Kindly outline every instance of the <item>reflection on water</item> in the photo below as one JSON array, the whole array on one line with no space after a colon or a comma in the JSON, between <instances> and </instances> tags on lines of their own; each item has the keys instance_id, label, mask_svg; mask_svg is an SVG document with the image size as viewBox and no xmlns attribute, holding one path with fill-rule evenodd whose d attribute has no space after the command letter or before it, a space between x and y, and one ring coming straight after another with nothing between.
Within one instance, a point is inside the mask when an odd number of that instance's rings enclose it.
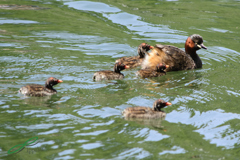
<instances>
[{"instance_id":1,"label":"reflection on water","mask_svg":"<svg viewBox=\"0 0 240 160\"><path fill-rule=\"evenodd\" d=\"M44 9L48 9L46 8L42 8L37 6L31 5L0 5L0 9L11 10L33 10Z\"/></svg>"},{"instance_id":2,"label":"reflection on water","mask_svg":"<svg viewBox=\"0 0 240 160\"><path fill-rule=\"evenodd\" d=\"M0 24L30 24L39 23L35 21L25 20L18 20L10 19L0 18Z\"/></svg>"},{"instance_id":3,"label":"reflection on water","mask_svg":"<svg viewBox=\"0 0 240 160\"><path fill-rule=\"evenodd\" d=\"M132 51L132 53L136 53L136 49L131 48L128 44L123 44L113 43L111 39L106 37L102 37L89 35L80 35L64 32L51 32L43 31L45 32L38 33L34 33L39 39L46 38L48 38L48 41L38 40L37 41L37 42L42 43L47 43L50 47L52 46L48 44L50 43L61 44L61 47L58 48L63 50L80 51L85 53L83 54L92 55L106 55L114 57L120 57L125 55L117 54L116 51L117 51L121 53Z\"/></svg>"},{"instance_id":4,"label":"reflection on water","mask_svg":"<svg viewBox=\"0 0 240 160\"><path fill-rule=\"evenodd\" d=\"M38 97L29 97L21 95L21 96L23 100L23 104L27 104L31 105L36 106L46 107L59 109L60 106L61 108L61 103L66 102L66 99L61 97L57 95L50 96Z\"/></svg>"},{"instance_id":5,"label":"reflection on water","mask_svg":"<svg viewBox=\"0 0 240 160\"><path fill-rule=\"evenodd\" d=\"M240 94L239 79L239 60L238 39L236 29L237 23L225 21L220 23L214 22L208 23L207 19L214 19L210 13L219 14L219 10L224 10L227 14L225 6L231 2L203 2L192 2L193 7L203 5L205 10L213 10L211 13L196 9L192 10L187 1L161 1L157 2L143 1L137 3L130 1L115 2L71 1L63 1L41 2L41 7L38 1L28 1L30 8L22 6L18 9L5 9L0 20L1 27L0 90L0 115L1 119L0 132L1 147L0 152L0 157L12 159L173 159L199 158L204 159L237 159L239 144L239 125L240 114L238 104ZM159 42L178 45L183 47L187 36L194 33L198 33L202 35L208 50L202 50L198 52L203 62L203 69L175 72L169 72L166 76L142 79L136 78L135 73L139 68L124 70L125 80L94 82L92 78L94 72L101 70L112 70L115 60L123 56L132 56L137 54L137 46L143 41L149 41L153 45ZM147 106L151 108L153 101L160 98L170 102L174 105L163 108L167 115L165 120L125 120L120 113L127 107L140 106ZM56 87L57 95L42 97L25 97L17 92L20 87L31 83L44 85L46 79L51 76L59 78L65 81ZM39 136L39 143L33 146L40 149L30 155L24 150L10 157L7 153L8 149L34 136ZM237 5L236 1L232 7L228 6L229 12L236 11ZM201 28L194 17L196 13L199 19L203 19ZM167 6L175 7L174 16L167 17L174 13ZM159 24L150 23L152 19L157 19ZM46 10L37 10L33 8L49 8ZM227 15L219 20L228 20ZM178 20L178 15L185 17ZM90 28L91 32L86 30Z\"/></svg>"},{"instance_id":6,"label":"reflection on water","mask_svg":"<svg viewBox=\"0 0 240 160\"><path fill-rule=\"evenodd\" d=\"M229 60L233 61L237 61L240 54L239 52L223 47L217 46L213 47L212 46L206 54L208 55L208 59L212 59L219 62L224 62L225 60L225 62Z\"/></svg>"},{"instance_id":7,"label":"reflection on water","mask_svg":"<svg viewBox=\"0 0 240 160\"><path fill-rule=\"evenodd\" d=\"M170 122L188 124L190 124L198 128L200 128L194 131L204 135L204 139L208 140L212 143L216 144L218 146L225 146L225 148L233 148L235 143L237 142L239 138L235 136L239 134L239 131L233 131L233 133L231 133L227 130L231 130L231 127L228 125L222 125L226 122L233 119L240 119L240 114L230 113L226 113L222 110L218 109L218 110L204 112L200 113L199 111L194 111L194 116L191 116L191 113L179 111L173 111L167 115L166 119ZM229 135L224 132L229 132ZM179 117L177 118L172 118L174 117Z\"/></svg>"},{"instance_id":8,"label":"reflection on water","mask_svg":"<svg viewBox=\"0 0 240 160\"><path fill-rule=\"evenodd\" d=\"M126 118L126 120L130 121L134 121L139 124L150 126L152 126L158 128L163 128L163 126L161 126L161 122L166 118L164 116L163 118L157 119L144 119L130 118Z\"/></svg>"},{"instance_id":9,"label":"reflection on water","mask_svg":"<svg viewBox=\"0 0 240 160\"><path fill-rule=\"evenodd\" d=\"M158 42L163 42L180 43L184 41L182 40L187 38L186 36L178 35L179 33L184 34L185 32L175 30L171 29L167 26L161 25L155 25L147 23L141 20L141 17L121 11L121 10L115 7L112 7L106 4L98 2L83 1L79 1L75 2L68 2L64 4L70 7L80 10L84 10L91 11L99 13L102 13L102 16L110 20L114 23L125 26L126 27L135 34L137 34L147 38L141 38L142 42L144 40L154 40ZM138 38L134 37L136 38L134 39L140 39ZM99 10L99 6L101 6L100 8Z\"/></svg>"}]
</instances>

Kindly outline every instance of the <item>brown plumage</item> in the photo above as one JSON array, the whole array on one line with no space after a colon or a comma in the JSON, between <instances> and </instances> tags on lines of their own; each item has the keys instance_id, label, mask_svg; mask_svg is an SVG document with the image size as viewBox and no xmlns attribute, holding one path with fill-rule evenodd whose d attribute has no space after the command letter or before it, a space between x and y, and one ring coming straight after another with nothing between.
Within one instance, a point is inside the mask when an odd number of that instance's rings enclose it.
<instances>
[{"instance_id":1,"label":"brown plumage","mask_svg":"<svg viewBox=\"0 0 240 160\"><path fill-rule=\"evenodd\" d=\"M207 49L203 44L203 40L201 36L196 34L193 34L187 38L185 45L185 52L182 50L174 46L157 44L153 50L148 54L142 64L142 69L143 69L149 68L154 69L158 63L163 63L170 66L169 67L166 71L172 71L185 70L198 68L202 68L202 62L198 55L196 51L202 48Z\"/></svg>"},{"instance_id":2,"label":"brown plumage","mask_svg":"<svg viewBox=\"0 0 240 160\"><path fill-rule=\"evenodd\" d=\"M163 71L169 67L169 65L162 64L158 64L155 69L155 70L150 69L152 68L142 69L136 72L136 75L142 78L155 77L157 77L162 76L167 74L165 73L167 72Z\"/></svg>"},{"instance_id":3,"label":"brown plumage","mask_svg":"<svg viewBox=\"0 0 240 160\"><path fill-rule=\"evenodd\" d=\"M148 119L153 119L162 118L166 116L166 113L160 109L172 104L170 102L166 102L160 99L158 99L158 101L157 99L153 105L153 108L145 107L137 106L139 107L130 107L125 109L122 113L123 115L126 119L131 118Z\"/></svg>"},{"instance_id":4,"label":"brown plumage","mask_svg":"<svg viewBox=\"0 0 240 160\"><path fill-rule=\"evenodd\" d=\"M106 80L112 80L123 79L124 77L124 75L119 71L129 68L127 65L120 63L115 63L114 67L114 71L107 70L101 71L97 71L99 72L94 73L93 78L93 80L97 81Z\"/></svg>"},{"instance_id":5,"label":"brown plumage","mask_svg":"<svg viewBox=\"0 0 240 160\"><path fill-rule=\"evenodd\" d=\"M138 56L128 57L123 57L115 61L117 62L114 63L119 63L119 62L124 64L128 66L130 67L128 68L133 68L141 65L146 54L148 54L148 51L153 48L155 47L149 45L146 43L141 43L138 48L138 54L139 54Z\"/></svg>"},{"instance_id":6,"label":"brown plumage","mask_svg":"<svg viewBox=\"0 0 240 160\"><path fill-rule=\"evenodd\" d=\"M44 86L37 84L32 84L21 87L19 91L21 93L28 96L34 96L39 97L52 95L57 93L57 91L52 87L55 85L59 83L62 83L63 81L53 77L49 77L51 78L48 78L45 84L45 86Z\"/></svg>"}]
</instances>

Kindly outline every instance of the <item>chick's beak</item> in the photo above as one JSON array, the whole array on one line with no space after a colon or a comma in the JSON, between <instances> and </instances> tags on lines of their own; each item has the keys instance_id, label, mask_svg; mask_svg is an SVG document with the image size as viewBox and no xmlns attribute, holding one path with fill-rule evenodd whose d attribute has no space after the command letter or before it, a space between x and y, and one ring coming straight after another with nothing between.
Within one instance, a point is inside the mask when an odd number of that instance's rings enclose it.
<instances>
[{"instance_id":1,"label":"chick's beak","mask_svg":"<svg viewBox=\"0 0 240 160\"><path fill-rule=\"evenodd\" d=\"M168 102L166 102L166 106L172 105L172 103Z\"/></svg>"},{"instance_id":2,"label":"chick's beak","mask_svg":"<svg viewBox=\"0 0 240 160\"><path fill-rule=\"evenodd\" d=\"M56 81L59 83L60 83L64 82L61 80Z\"/></svg>"},{"instance_id":3,"label":"chick's beak","mask_svg":"<svg viewBox=\"0 0 240 160\"><path fill-rule=\"evenodd\" d=\"M129 66L125 65L125 69L131 68Z\"/></svg>"}]
</instances>

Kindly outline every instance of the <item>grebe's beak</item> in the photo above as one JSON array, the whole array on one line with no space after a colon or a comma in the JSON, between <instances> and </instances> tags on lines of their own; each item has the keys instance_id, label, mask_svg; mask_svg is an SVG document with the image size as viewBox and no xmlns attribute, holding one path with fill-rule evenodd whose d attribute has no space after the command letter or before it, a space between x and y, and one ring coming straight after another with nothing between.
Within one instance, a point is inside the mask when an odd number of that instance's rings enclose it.
<instances>
[{"instance_id":1,"label":"grebe's beak","mask_svg":"<svg viewBox=\"0 0 240 160\"><path fill-rule=\"evenodd\" d=\"M201 46L203 49L207 49L207 47L205 47L202 43Z\"/></svg>"},{"instance_id":2,"label":"grebe's beak","mask_svg":"<svg viewBox=\"0 0 240 160\"><path fill-rule=\"evenodd\" d=\"M208 48L206 47L202 44L198 45L200 44L197 44L197 47L201 49L201 48L206 49Z\"/></svg>"}]
</instances>

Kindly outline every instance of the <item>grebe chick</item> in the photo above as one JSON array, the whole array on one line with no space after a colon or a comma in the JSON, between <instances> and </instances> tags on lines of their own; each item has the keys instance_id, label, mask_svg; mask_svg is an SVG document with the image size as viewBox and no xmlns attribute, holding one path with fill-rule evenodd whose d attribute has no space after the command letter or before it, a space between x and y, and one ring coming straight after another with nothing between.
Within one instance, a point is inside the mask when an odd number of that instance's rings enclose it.
<instances>
[{"instance_id":1,"label":"grebe chick","mask_svg":"<svg viewBox=\"0 0 240 160\"><path fill-rule=\"evenodd\" d=\"M145 107L137 106L139 107L131 107L124 109L124 111L122 113L125 118L130 118L147 119L154 119L166 117L166 113L160 109L172 104L170 102L166 102L160 99L157 99L153 105L153 108Z\"/></svg>"},{"instance_id":2,"label":"grebe chick","mask_svg":"<svg viewBox=\"0 0 240 160\"><path fill-rule=\"evenodd\" d=\"M97 71L99 72L94 73L93 78L93 80L97 81L106 80L112 80L123 79L124 77L124 76L120 71L124 70L125 69L129 68L130 67L126 65L121 63L115 63L114 67L114 71L107 70L101 71Z\"/></svg>"},{"instance_id":3,"label":"grebe chick","mask_svg":"<svg viewBox=\"0 0 240 160\"><path fill-rule=\"evenodd\" d=\"M59 83L62 83L63 81L53 77L51 77L47 79L45 83L45 86L44 86L37 84L31 84L24 86L20 88L19 92L27 96L32 96L39 97L52 95L57 93L57 91L52 87L55 85Z\"/></svg>"}]
</instances>

